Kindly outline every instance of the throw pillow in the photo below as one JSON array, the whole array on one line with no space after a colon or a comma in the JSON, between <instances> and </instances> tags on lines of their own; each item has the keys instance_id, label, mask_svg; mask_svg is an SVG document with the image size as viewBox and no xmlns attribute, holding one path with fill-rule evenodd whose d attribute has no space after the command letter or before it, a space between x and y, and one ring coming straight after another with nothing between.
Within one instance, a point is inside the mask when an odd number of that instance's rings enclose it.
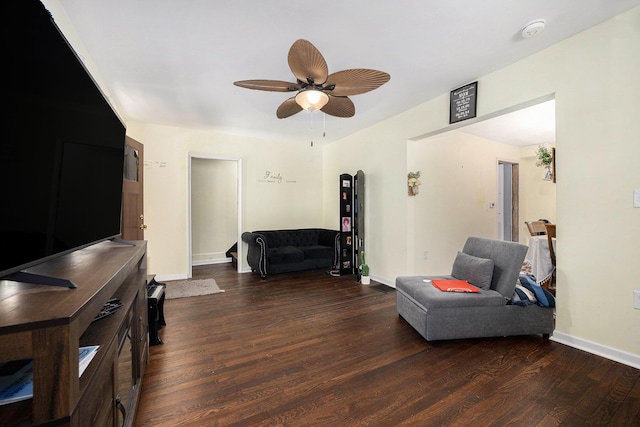
<instances>
[{"instance_id":1,"label":"throw pillow","mask_svg":"<svg viewBox=\"0 0 640 427\"><path fill-rule=\"evenodd\" d=\"M536 283L534 276L525 274L519 274L519 283L516 288L516 293L519 289L522 291L526 290L528 295L533 295L527 298L533 303L536 303L543 307L555 307L555 297L549 292ZM520 298L521 301L524 298Z\"/></svg>"},{"instance_id":2,"label":"throw pillow","mask_svg":"<svg viewBox=\"0 0 640 427\"><path fill-rule=\"evenodd\" d=\"M508 302L508 304L513 305L517 305L524 306L536 304L537 300L534 293L529 289L518 282L515 289L512 298Z\"/></svg>"},{"instance_id":3,"label":"throw pillow","mask_svg":"<svg viewBox=\"0 0 640 427\"><path fill-rule=\"evenodd\" d=\"M457 279L466 280L473 285L482 289L489 290L490 288L493 275L494 264L493 260L472 256L459 251L454 262L451 275Z\"/></svg>"}]
</instances>

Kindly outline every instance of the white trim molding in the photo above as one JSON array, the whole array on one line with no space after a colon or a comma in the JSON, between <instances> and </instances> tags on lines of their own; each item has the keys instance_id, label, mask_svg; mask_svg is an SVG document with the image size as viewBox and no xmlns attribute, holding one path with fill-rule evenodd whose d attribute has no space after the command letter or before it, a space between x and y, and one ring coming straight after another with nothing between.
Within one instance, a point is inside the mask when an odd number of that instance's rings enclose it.
<instances>
[{"instance_id":1,"label":"white trim molding","mask_svg":"<svg viewBox=\"0 0 640 427\"><path fill-rule=\"evenodd\" d=\"M556 331L550 338L550 340L576 348L629 366L640 370L640 356L596 343L591 341L579 338Z\"/></svg>"}]
</instances>

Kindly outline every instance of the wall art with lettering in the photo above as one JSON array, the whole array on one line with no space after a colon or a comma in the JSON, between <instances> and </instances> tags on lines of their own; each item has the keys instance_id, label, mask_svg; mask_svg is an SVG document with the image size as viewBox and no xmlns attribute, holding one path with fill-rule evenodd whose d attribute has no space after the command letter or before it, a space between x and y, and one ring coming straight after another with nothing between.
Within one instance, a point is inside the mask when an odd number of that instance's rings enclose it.
<instances>
[{"instance_id":1,"label":"wall art with lettering","mask_svg":"<svg viewBox=\"0 0 640 427\"><path fill-rule=\"evenodd\" d=\"M478 82L474 82L454 90L450 94L450 124L476 117L477 95Z\"/></svg>"}]
</instances>

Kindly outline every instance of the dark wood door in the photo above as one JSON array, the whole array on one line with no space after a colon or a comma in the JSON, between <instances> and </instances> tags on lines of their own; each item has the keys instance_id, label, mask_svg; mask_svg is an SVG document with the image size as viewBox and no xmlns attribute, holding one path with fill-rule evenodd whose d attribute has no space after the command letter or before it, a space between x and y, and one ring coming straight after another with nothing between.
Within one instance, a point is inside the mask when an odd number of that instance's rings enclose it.
<instances>
[{"instance_id":1,"label":"dark wood door","mask_svg":"<svg viewBox=\"0 0 640 427\"><path fill-rule=\"evenodd\" d=\"M122 239L127 240L144 240L144 229L146 229L144 222L143 199L143 145L137 141L127 136L126 138L123 195L122 218Z\"/></svg>"}]
</instances>

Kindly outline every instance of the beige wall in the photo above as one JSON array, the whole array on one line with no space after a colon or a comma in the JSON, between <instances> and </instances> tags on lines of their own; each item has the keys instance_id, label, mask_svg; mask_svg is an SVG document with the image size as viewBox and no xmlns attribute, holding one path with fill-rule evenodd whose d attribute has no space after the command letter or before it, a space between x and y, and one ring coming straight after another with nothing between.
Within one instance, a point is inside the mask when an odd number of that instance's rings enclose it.
<instances>
[{"instance_id":1,"label":"beige wall","mask_svg":"<svg viewBox=\"0 0 640 427\"><path fill-rule=\"evenodd\" d=\"M332 226L338 222L339 203L338 186L339 175L343 173L354 174L359 170L365 171L365 224L366 236L365 249L367 256L367 264L371 267L370 274L379 280L389 284L402 271L406 261L406 244L405 239L407 227L406 209L404 205L406 201L406 141L394 135L395 127L386 127L384 122L377 126L360 132L349 138L326 146L323 151L324 199L324 222L326 226Z\"/></svg>"},{"instance_id":2,"label":"beige wall","mask_svg":"<svg viewBox=\"0 0 640 427\"><path fill-rule=\"evenodd\" d=\"M557 199L558 249L558 301L555 339L640 366L640 334L633 332L640 329L640 312L632 307L632 291L640 288L640 283L630 271L640 257L640 209L632 208L632 190L640 186L640 126L638 100L640 96L640 56L633 53L640 51L640 7L635 9L492 74L479 78L478 116L489 115L553 95L556 101ZM398 276L414 272L407 246L408 221L416 221L411 204L415 202L406 196L406 174L409 169L409 139L448 128L448 92L413 109L326 147L324 155L325 195L340 171L361 169L368 174L367 239L366 250L373 277L392 284ZM336 211L337 202L327 199L325 217ZM429 241L430 249L448 244L434 235ZM340 153L352 154L353 161L346 163Z\"/></svg>"},{"instance_id":3,"label":"beige wall","mask_svg":"<svg viewBox=\"0 0 640 427\"><path fill-rule=\"evenodd\" d=\"M203 131L199 131L138 123L128 123L127 133L144 144L145 156L145 215L148 228L144 234L148 242L148 269L164 280L187 277L189 264L188 165L189 154L242 159L242 231L265 229L314 227L322 225L322 151L316 147L309 147L308 143L288 143L271 140L262 140ZM244 257L243 268L248 268Z\"/></svg>"},{"instance_id":4,"label":"beige wall","mask_svg":"<svg viewBox=\"0 0 640 427\"><path fill-rule=\"evenodd\" d=\"M517 164L520 148L499 143L457 131L453 131L429 138L409 143L407 166L410 171L421 170L421 184L418 196L407 197L408 213L407 244L413 246L414 250L407 253L408 260L415 263L406 267L416 274L449 274L456 254L462 247L468 236L497 238L497 208L489 208L492 201L497 207L497 160L508 160ZM424 260L424 251L428 251L428 258Z\"/></svg>"}]
</instances>

